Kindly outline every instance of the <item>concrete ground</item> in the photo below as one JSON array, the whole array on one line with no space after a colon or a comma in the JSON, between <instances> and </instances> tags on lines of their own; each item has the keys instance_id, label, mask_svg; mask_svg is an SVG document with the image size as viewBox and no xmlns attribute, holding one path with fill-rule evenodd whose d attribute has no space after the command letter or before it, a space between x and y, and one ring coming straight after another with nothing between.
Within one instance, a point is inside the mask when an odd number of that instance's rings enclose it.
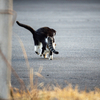
<instances>
[{"instance_id":1,"label":"concrete ground","mask_svg":"<svg viewBox=\"0 0 100 100\"><path fill-rule=\"evenodd\" d=\"M21 27L20 27L15 23L14 27L13 27L12 48L12 65L15 70L21 79L25 82L26 86L28 86L29 82L29 71L27 67L26 63L19 41L18 36L19 36L23 43L27 54L29 63L31 68L33 68L34 72L34 83L36 77L35 72L37 72L42 69L41 75L46 78L38 78L38 84L42 83L43 81L44 85L48 84L52 84L56 85L57 82L61 87L67 86L69 82L70 83L74 86L78 85L80 90L81 89L87 89L92 90L96 87L100 88L100 1L96 0L93 1L89 0L86 1L82 0L14 0L14 9L17 13L17 19L18 21L26 24L29 25L35 29L35 30L41 27L46 26L53 28L57 31L56 40L56 50L58 50L60 54L56 56L54 53L54 58L52 61L47 59L42 58L35 54L34 49L34 44L31 33L25 29ZM12 74L12 85L18 87L19 87L19 83L16 78Z\"/></svg>"}]
</instances>

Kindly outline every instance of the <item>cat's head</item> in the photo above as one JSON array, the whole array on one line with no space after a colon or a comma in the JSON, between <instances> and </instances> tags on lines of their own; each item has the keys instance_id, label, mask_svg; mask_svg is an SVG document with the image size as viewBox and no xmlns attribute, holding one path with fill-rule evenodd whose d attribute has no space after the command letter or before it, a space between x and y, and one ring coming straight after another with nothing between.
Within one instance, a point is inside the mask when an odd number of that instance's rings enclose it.
<instances>
[{"instance_id":1,"label":"cat's head","mask_svg":"<svg viewBox=\"0 0 100 100\"><path fill-rule=\"evenodd\" d=\"M51 29L49 33L50 38L51 37L54 37L56 34L56 30L52 29Z\"/></svg>"}]
</instances>

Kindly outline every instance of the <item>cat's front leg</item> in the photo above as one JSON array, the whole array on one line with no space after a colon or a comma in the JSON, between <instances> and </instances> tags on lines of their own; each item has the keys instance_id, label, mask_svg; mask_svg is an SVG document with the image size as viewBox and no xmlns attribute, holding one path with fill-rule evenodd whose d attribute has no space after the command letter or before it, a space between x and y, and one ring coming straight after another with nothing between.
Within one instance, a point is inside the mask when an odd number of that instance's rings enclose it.
<instances>
[{"instance_id":1,"label":"cat's front leg","mask_svg":"<svg viewBox=\"0 0 100 100\"><path fill-rule=\"evenodd\" d=\"M45 51L43 55L45 59L46 58L50 58L49 57L48 51Z\"/></svg>"}]
</instances>

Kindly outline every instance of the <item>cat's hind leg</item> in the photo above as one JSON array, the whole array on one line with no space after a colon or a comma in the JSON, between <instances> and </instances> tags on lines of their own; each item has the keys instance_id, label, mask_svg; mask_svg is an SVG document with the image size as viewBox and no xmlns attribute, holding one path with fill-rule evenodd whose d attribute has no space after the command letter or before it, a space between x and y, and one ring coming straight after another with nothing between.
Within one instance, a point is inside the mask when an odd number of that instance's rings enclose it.
<instances>
[{"instance_id":1,"label":"cat's hind leg","mask_svg":"<svg viewBox=\"0 0 100 100\"><path fill-rule=\"evenodd\" d=\"M34 50L37 55L39 55L39 44L40 44L38 40L35 39L34 42Z\"/></svg>"},{"instance_id":2,"label":"cat's hind leg","mask_svg":"<svg viewBox=\"0 0 100 100\"><path fill-rule=\"evenodd\" d=\"M44 57L43 56L43 55L46 49L46 43L44 41L41 43L40 50L40 56Z\"/></svg>"},{"instance_id":3,"label":"cat's hind leg","mask_svg":"<svg viewBox=\"0 0 100 100\"><path fill-rule=\"evenodd\" d=\"M35 45L34 48L35 53L38 55L39 55L38 48L39 50L39 46L37 45Z\"/></svg>"},{"instance_id":4,"label":"cat's hind leg","mask_svg":"<svg viewBox=\"0 0 100 100\"><path fill-rule=\"evenodd\" d=\"M49 59L49 60L53 60L53 54L50 50Z\"/></svg>"}]
</instances>

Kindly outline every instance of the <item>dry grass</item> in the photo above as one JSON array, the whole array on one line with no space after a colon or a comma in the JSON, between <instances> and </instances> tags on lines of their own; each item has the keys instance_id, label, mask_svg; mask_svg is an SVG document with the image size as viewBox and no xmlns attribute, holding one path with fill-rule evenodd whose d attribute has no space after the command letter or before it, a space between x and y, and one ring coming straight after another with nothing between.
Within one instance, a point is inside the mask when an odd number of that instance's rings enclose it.
<instances>
[{"instance_id":1,"label":"dry grass","mask_svg":"<svg viewBox=\"0 0 100 100\"><path fill-rule=\"evenodd\" d=\"M87 91L80 91L79 93L78 88L73 89L71 85L69 85L69 86L62 89L58 88L59 87L54 87L54 89L52 90L48 90L45 88L41 89L43 90L39 90L35 88L34 88L31 90L29 91L28 89L25 93L24 89L23 91L16 89L14 89L13 94L13 100L100 100L100 89L96 89L95 91L85 92Z\"/></svg>"},{"instance_id":2,"label":"dry grass","mask_svg":"<svg viewBox=\"0 0 100 100\"><path fill-rule=\"evenodd\" d=\"M11 99L16 100L100 100L100 89L96 89L93 91L86 92L84 89L84 91L80 91L78 90L78 86L77 86L74 88L73 89L71 84L70 84L66 87L62 89L61 89L59 85L56 86L52 85L52 87L48 85L46 86L45 87L43 83L41 83L37 86L37 82L36 84L33 84L33 70L31 67L30 72L30 85L27 90L26 87L24 90L13 88L12 91L12 95ZM41 68L38 70L40 71L35 74L39 77L43 77L42 78L44 77L39 73L41 72ZM37 87L43 87L41 88L43 89L38 89Z\"/></svg>"},{"instance_id":3,"label":"dry grass","mask_svg":"<svg viewBox=\"0 0 100 100\"><path fill-rule=\"evenodd\" d=\"M42 84L41 82L37 87L37 84L33 84L33 70L31 67L30 72L30 84L29 89L20 90L15 88L12 89L12 95L11 99L16 100L100 100L100 89L96 89L93 91L86 92L84 89L84 91L80 91L78 90L78 86L77 86L74 88L73 89L71 84L70 84L66 87L62 89L61 89L59 85L56 86L52 85L52 87L48 85L49 86L44 86L43 82ZM39 72L41 72L41 68L40 68L38 73L37 71L36 75L39 77L42 77L43 79L43 77ZM42 87L42 89L37 89L38 86Z\"/></svg>"}]
</instances>

